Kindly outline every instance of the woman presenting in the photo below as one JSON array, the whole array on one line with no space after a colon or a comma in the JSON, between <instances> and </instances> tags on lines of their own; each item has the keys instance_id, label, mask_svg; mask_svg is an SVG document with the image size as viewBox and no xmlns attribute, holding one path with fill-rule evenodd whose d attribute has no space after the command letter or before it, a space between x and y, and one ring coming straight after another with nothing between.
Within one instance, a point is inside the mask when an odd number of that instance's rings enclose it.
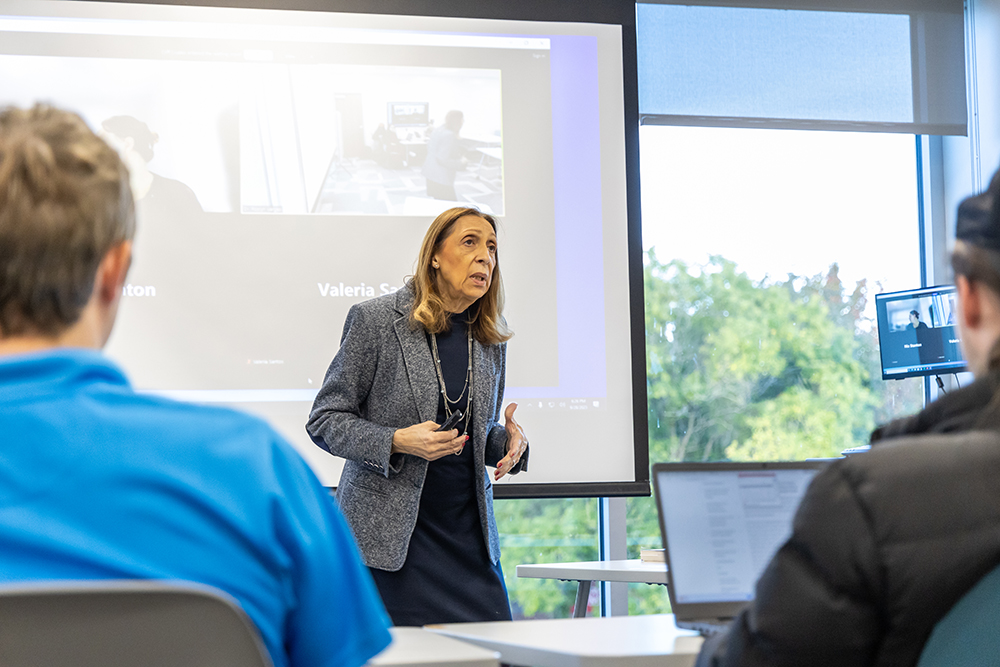
<instances>
[{"instance_id":1,"label":"woman presenting","mask_svg":"<svg viewBox=\"0 0 1000 667\"><path fill-rule=\"evenodd\" d=\"M492 481L526 470L528 442L514 417L515 403L508 406L499 424L504 387L506 342L510 337L502 318L503 296L494 219L474 209L452 208L437 217L424 237L413 278L398 292L355 305L347 315L340 348L331 364L306 426L314 442L346 460L336 498L351 527L395 625L401 626L448 622L509 620L511 615L499 559L499 540L493 512ZM451 416L458 419L453 428L438 430Z\"/></svg>"}]
</instances>

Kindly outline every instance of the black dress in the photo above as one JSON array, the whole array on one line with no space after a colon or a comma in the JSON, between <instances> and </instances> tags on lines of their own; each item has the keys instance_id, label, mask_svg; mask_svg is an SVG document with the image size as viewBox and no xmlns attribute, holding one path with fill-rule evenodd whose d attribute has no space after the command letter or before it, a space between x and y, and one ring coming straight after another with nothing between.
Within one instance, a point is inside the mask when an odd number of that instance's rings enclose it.
<instances>
[{"instance_id":1,"label":"black dress","mask_svg":"<svg viewBox=\"0 0 1000 667\"><path fill-rule=\"evenodd\" d=\"M421 497L417 522L410 540L406 561L401 569L394 572L371 568L371 572L395 626L419 626L431 623L490 621L512 619L500 563L491 563L480 520L475 484L484 484L476 470L471 440L459 455L448 455L429 463ZM468 358L466 313L452 315L451 330L436 337L449 400L457 397L465 384ZM442 424L445 419L443 400L439 398L437 422ZM469 388L457 406L465 413Z\"/></svg>"}]
</instances>

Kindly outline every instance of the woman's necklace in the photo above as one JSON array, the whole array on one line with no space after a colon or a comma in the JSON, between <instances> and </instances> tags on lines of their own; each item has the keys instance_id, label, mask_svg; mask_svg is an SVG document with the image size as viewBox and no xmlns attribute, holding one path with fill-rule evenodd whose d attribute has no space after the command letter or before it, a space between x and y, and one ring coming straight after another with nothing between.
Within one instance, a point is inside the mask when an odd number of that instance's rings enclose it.
<instances>
[{"instance_id":1,"label":"woman's necklace","mask_svg":"<svg viewBox=\"0 0 1000 667\"><path fill-rule=\"evenodd\" d=\"M468 352L468 361L467 372L464 385L459 395L453 400L448 397L446 387L439 356L436 334L430 333L431 340L432 354L439 383L440 391L444 403L446 419L453 411L453 407L459 403L468 390L469 392L467 400L462 434L467 436L472 410L472 392L468 389L472 384L473 377L472 336L471 328L467 329Z\"/></svg>"}]
</instances>

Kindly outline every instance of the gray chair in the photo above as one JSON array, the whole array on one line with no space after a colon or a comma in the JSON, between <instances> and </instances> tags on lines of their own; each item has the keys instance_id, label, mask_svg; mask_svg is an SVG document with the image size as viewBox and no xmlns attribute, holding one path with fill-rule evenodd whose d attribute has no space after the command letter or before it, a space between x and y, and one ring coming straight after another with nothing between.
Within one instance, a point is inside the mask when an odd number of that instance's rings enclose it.
<instances>
[{"instance_id":1,"label":"gray chair","mask_svg":"<svg viewBox=\"0 0 1000 667\"><path fill-rule=\"evenodd\" d=\"M0 586L0 666L12 667L273 667L253 622L230 596L210 587L191 583L139 580L109 581L60 581Z\"/></svg>"}]
</instances>

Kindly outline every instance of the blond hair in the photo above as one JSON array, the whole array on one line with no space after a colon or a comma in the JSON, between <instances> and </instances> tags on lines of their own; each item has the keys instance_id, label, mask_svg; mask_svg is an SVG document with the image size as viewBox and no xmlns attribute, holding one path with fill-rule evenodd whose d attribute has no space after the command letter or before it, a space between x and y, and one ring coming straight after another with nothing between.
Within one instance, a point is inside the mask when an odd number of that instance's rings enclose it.
<instances>
[{"instance_id":1,"label":"blond hair","mask_svg":"<svg viewBox=\"0 0 1000 667\"><path fill-rule=\"evenodd\" d=\"M449 314L438 291L436 282L438 271L432 267L432 259L452 231L457 220L468 215L479 217L490 224L495 233L498 225L493 217L474 208L457 207L444 211L431 224L423 240L411 284L415 296L410 316L411 325L421 325L429 333L437 334L448 330L450 323ZM498 252L490 286L485 294L470 307L470 328L475 339L483 345L491 345L507 341L512 337L502 317L504 295Z\"/></svg>"},{"instance_id":2,"label":"blond hair","mask_svg":"<svg viewBox=\"0 0 1000 667\"><path fill-rule=\"evenodd\" d=\"M97 268L109 250L134 236L135 224L134 206L127 171L116 152L92 132L78 115L45 105L37 105L27 110L10 107L0 110L0 337L27 335L57 335L76 322L92 294Z\"/></svg>"}]
</instances>

